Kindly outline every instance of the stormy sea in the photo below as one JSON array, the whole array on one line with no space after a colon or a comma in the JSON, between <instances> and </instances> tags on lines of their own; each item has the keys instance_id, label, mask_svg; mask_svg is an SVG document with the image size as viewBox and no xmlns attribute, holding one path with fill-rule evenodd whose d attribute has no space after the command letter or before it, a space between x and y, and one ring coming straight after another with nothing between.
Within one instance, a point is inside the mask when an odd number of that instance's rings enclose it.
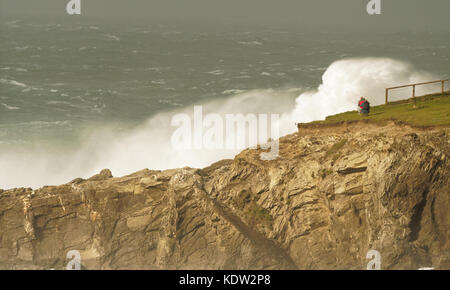
<instances>
[{"instance_id":1,"label":"stormy sea","mask_svg":"<svg viewBox=\"0 0 450 290\"><path fill-rule=\"evenodd\" d=\"M383 103L385 87L444 78L450 66L450 39L438 33L425 32L349 31L226 24L203 25L198 23L124 23L95 20L64 20L48 17L5 17L1 19L0 32L0 188L31 187L64 183L78 177L88 177L108 167L115 176L125 175L144 168L163 169L188 166L203 167L223 158L233 158L240 150L204 150L178 151L173 149L170 140L174 130L170 120L175 113L193 114L193 105L202 105L205 113L229 114L264 113L279 114L280 135L296 132L295 123L324 119L328 115L355 109L358 97L366 96L373 105ZM410 97L411 91L398 91L394 98Z\"/></svg>"}]
</instances>

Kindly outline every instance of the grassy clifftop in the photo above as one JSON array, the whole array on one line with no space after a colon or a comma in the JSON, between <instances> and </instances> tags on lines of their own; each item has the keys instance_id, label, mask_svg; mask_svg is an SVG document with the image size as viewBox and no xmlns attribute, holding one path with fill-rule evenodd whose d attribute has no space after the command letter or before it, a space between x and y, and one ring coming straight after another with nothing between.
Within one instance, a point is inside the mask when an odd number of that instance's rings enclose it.
<instances>
[{"instance_id":1,"label":"grassy clifftop","mask_svg":"<svg viewBox=\"0 0 450 290\"><path fill-rule=\"evenodd\" d=\"M392 102L387 105L372 106L369 116L365 117L361 115L356 111L351 111L329 116L324 121L316 121L309 124L315 125L330 125L350 121L357 121L364 120L382 125L392 120L408 124L414 126L424 127L435 126L441 126L450 125L450 90L443 94L436 94L428 95L416 98L416 107L414 108L412 99L394 102Z\"/></svg>"}]
</instances>

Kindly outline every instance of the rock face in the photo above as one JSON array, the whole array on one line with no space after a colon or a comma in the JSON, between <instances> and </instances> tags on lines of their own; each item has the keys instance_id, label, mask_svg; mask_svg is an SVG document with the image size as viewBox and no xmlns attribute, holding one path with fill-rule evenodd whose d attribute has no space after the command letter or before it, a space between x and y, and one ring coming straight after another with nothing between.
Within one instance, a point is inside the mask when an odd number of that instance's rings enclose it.
<instances>
[{"instance_id":1,"label":"rock face","mask_svg":"<svg viewBox=\"0 0 450 290\"><path fill-rule=\"evenodd\" d=\"M420 267L450 269L449 222L449 129L419 130L396 126L376 127L366 124L354 124L332 128L301 128L298 133L281 138L279 159L271 161L260 160L260 150L245 150L233 160L223 160L203 169L186 168L162 171L144 170L121 178L113 178L108 169L87 180L77 179L65 185L44 187L38 190L24 189L0 190L0 269L63 269L69 260L66 255L71 250L80 251L82 268L91 269L365 269L370 259L365 258L369 250L375 250L381 253L381 269L416 269Z\"/></svg>"}]
</instances>

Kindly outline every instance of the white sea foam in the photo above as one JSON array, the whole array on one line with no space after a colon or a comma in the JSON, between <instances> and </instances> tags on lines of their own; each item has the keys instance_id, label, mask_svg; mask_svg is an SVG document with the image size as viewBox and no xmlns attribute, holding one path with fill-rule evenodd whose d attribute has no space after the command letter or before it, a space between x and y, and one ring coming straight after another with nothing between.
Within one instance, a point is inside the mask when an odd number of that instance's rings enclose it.
<instances>
[{"instance_id":1,"label":"white sea foam","mask_svg":"<svg viewBox=\"0 0 450 290\"><path fill-rule=\"evenodd\" d=\"M16 110L20 109L20 107L10 106L4 103L1 104L7 109L10 110Z\"/></svg>"},{"instance_id":2,"label":"white sea foam","mask_svg":"<svg viewBox=\"0 0 450 290\"><path fill-rule=\"evenodd\" d=\"M20 47L15 47L15 50L18 51L25 51L30 47L28 46L22 46Z\"/></svg>"},{"instance_id":3,"label":"white sea foam","mask_svg":"<svg viewBox=\"0 0 450 290\"><path fill-rule=\"evenodd\" d=\"M245 90L235 89L229 89L231 90L226 90L221 93L226 94L236 94L234 95L240 94L245 92Z\"/></svg>"},{"instance_id":4,"label":"white sea foam","mask_svg":"<svg viewBox=\"0 0 450 290\"><path fill-rule=\"evenodd\" d=\"M215 70L213 71L207 72L208 74L217 75L223 75L225 72L222 70Z\"/></svg>"},{"instance_id":5,"label":"white sea foam","mask_svg":"<svg viewBox=\"0 0 450 290\"><path fill-rule=\"evenodd\" d=\"M212 162L225 158L231 158L241 150L205 150L177 151L172 146L171 137L176 128L171 126L171 120L174 115L180 113L193 114L193 106L177 110L158 114L131 132L119 133L109 128L98 129L86 139L81 147L74 152L66 152L60 153L42 148L24 151L14 150L0 150L0 188L8 188L20 186L28 186L36 188L44 185L65 183L77 177L87 177L97 172L103 168L110 168L116 176L128 174L143 168L162 169L174 168L187 166L198 167L206 166ZM225 100L215 100L202 105L204 114L217 113L224 115L228 113L236 114L259 113L280 113L288 111L293 107L296 94L290 91L270 90L255 90L231 97ZM291 124L291 130L295 126Z\"/></svg>"},{"instance_id":6,"label":"white sea foam","mask_svg":"<svg viewBox=\"0 0 450 290\"><path fill-rule=\"evenodd\" d=\"M65 121L37 121L23 122L14 124L14 126L19 127L33 127L40 128L47 127L62 126L66 126L71 124L71 122L67 120L63 120Z\"/></svg>"},{"instance_id":7,"label":"white sea foam","mask_svg":"<svg viewBox=\"0 0 450 290\"><path fill-rule=\"evenodd\" d=\"M76 107L75 105L69 102L65 101L58 101L52 100L54 101L46 101L46 104L49 105L64 105L72 107Z\"/></svg>"},{"instance_id":8,"label":"white sea foam","mask_svg":"<svg viewBox=\"0 0 450 290\"><path fill-rule=\"evenodd\" d=\"M360 58L358 59L348 59L336 61L329 66L322 77L322 83L316 90L304 93L297 98L295 110L290 114L290 119L299 122L307 122L324 119L327 116L350 110L355 110L357 101L359 97L364 96L369 100L372 105L378 105L383 103L385 99L385 88L406 84L433 80L439 77L426 72L416 70L412 65L404 62L387 58ZM390 92L390 100L405 99L411 97L411 89L402 89ZM430 86L417 87L416 94L419 95L438 91L437 86L429 85Z\"/></svg>"},{"instance_id":9,"label":"white sea foam","mask_svg":"<svg viewBox=\"0 0 450 290\"><path fill-rule=\"evenodd\" d=\"M59 153L44 149L38 149L25 151L11 150L1 150L0 155L0 188L23 186L37 187L50 184L60 184L78 177L89 177L104 168L110 168L115 176L125 175L144 168L163 169L188 166L195 167L202 167L224 158L232 158L239 150L204 150L176 151L171 145L171 137L176 128L170 126L172 115L180 113L193 114L193 106L178 110L156 114L136 129L123 133L118 133L112 129L104 128L95 130L91 137L86 137L81 147L74 152ZM324 119L328 115L356 109L356 103L360 96L366 96L373 106L384 102L384 92L386 87L430 80L438 77L428 73L418 71L407 63L387 58L362 58L336 61L330 65L323 75L321 84L316 90L304 92L298 96L298 90L255 90L232 96L224 100L214 100L203 105L203 114L216 113L222 115L230 113L235 114L260 113L281 114L280 121L277 125L281 135L296 131L295 123ZM407 91L399 95L393 94L393 98L408 98L411 92ZM418 89L417 94L427 93L430 88Z\"/></svg>"},{"instance_id":10,"label":"white sea foam","mask_svg":"<svg viewBox=\"0 0 450 290\"><path fill-rule=\"evenodd\" d=\"M13 86L27 87L27 85L23 83L13 80L3 79L4 78L0 79L0 83L2 84L15 85Z\"/></svg>"},{"instance_id":11,"label":"white sea foam","mask_svg":"<svg viewBox=\"0 0 450 290\"><path fill-rule=\"evenodd\" d=\"M263 45L263 43L258 41L243 41L239 42L239 44L253 46L259 46Z\"/></svg>"},{"instance_id":12,"label":"white sea foam","mask_svg":"<svg viewBox=\"0 0 450 290\"><path fill-rule=\"evenodd\" d=\"M152 84L163 85L167 84L165 83L167 82L163 79L158 79L160 80L151 81Z\"/></svg>"},{"instance_id":13,"label":"white sea foam","mask_svg":"<svg viewBox=\"0 0 450 290\"><path fill-rule=\"evenodd\" d=\"M117 36L110 34L106 34L105 36L109 39L117 41L120 41L120 38Z\"/></svg>"}]
</instances>

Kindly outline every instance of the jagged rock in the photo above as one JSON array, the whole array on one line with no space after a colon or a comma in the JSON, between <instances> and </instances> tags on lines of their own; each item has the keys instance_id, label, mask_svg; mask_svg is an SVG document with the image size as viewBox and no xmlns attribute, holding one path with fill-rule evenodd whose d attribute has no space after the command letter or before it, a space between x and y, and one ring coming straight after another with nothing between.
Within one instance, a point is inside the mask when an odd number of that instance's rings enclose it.
<instances>
[{"instance_id":1,"label":"jagged rock","mask_svg":"<svg viewBox=\"0 0 450 290\"><path fill-rule=\"evenodd\" d=\"M392 126L381 128L369 125L356 124L342 129L313 128L281 138L279 158L271 161L260 160L261 150L245 150L233 160L223 160L203 169L186 168L161 171L145 170L114 179L107 169L87 180L77 179L66 185L44 187L38 190L26 189L0 190L0 269L60 269L66 267L68 250L78 250L81 254L83 268L92 269L365 269L368 262L366 255L369 250L377 250L382 255L382 269L417 269L421 267L449 269L450 254L448 241L449 175L448 153L449 149L448 130L422 131Z\"/></svg>"},{"instance_id":2,"label":"jagged rock","mask_svg":"<svg viewBox=\"0 0 450 290\"><path fill-rule=\"evenodd\" d=\"M99 174L95 175L88 179L91 181L102 180L106 179L111 178L113 177L112 172L108 169L103 169ZM74 180L77 181L79 181L79 179Z\"/></svg>"}]
</instances>

